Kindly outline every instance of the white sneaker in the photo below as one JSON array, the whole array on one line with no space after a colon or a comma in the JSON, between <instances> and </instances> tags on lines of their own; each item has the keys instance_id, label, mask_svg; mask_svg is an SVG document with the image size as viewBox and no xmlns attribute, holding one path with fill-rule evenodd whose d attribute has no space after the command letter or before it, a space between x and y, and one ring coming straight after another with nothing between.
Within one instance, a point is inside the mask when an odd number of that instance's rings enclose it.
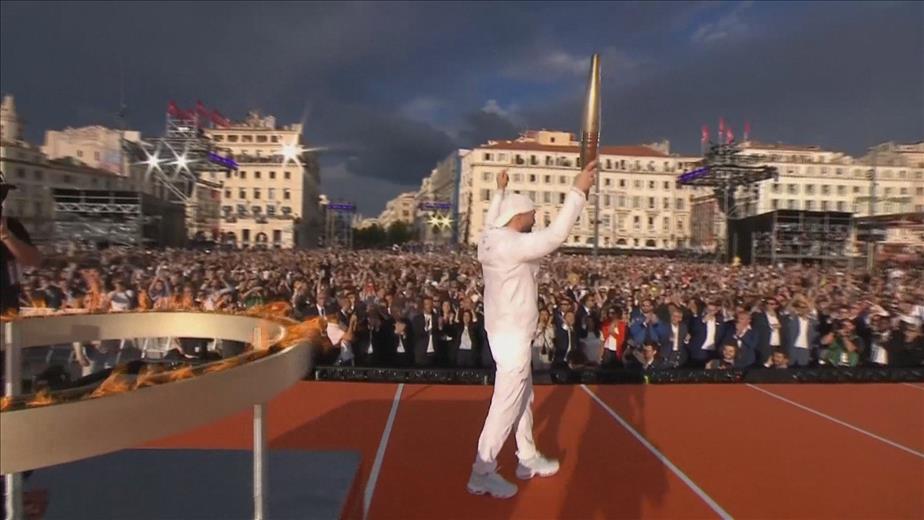
<instances>
[{"instance_id":1,"label":"white sneaker","mask_svg":"<svg viewBox=\"0 0 924 520\"><path fill-rule=\"evenodd\" d=\"M553 459L548 459L538 453L534 458L526 461L520 461L516 471L516 476L520 479L525 480L530 479L535 476L548 477L556 474L559 470L560 465L558 461Z\"/></svg>"},{"instance_id":2,"label":"white sneaker","mask_svg":"<svg viewBox=\"0 0 924 520\"><path fill-rule=\"evenodd\" d=\"M487 474L479 474L473 471L468 482L467 489L470 493L477 495L483 495L487 493L496 498L511 498L517 493L518 489L516 485L506 480L495 471Z\"/></svg>"}]
</instances>

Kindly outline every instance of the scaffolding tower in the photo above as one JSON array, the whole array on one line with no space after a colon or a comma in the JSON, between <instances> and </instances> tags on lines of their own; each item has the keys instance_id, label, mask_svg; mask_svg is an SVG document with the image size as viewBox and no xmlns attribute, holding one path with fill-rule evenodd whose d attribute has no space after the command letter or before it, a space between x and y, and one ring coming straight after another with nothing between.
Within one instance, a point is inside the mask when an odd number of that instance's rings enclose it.
<instances>
[{"instance_id":1,"label":"scaffolding tower","mask_svg":"<svg viewBox=\"0 0 924 520\"><path fill-rule=\"evenodd\" d=\"M322 247L334 248L336 247L349 249L353 249L353 222L356 210L355 204L350 203L329 203L324 207L325 213L325 229Z\"/></svg>"},{"instance_id":2,"label":"scaffolding tower","mask_svg":"<svg viewBox=\"0 0 924 520\"><path fill-rule=\"evenodd\" d=\"M775 167L758 164L759 158L741 155L740 144L731 143L711 143L702 161L701 165L680 175L676 182L678 186L711 187L715 196L718 208L723 213L725 220L726 237L725 244L725 261L730 262L738 248L735 242L736 236L727 232L731 227L731 222L755 214L759 197L759 183L768 179L777 179L779 174Z\"/></svg>"}]
</instances>

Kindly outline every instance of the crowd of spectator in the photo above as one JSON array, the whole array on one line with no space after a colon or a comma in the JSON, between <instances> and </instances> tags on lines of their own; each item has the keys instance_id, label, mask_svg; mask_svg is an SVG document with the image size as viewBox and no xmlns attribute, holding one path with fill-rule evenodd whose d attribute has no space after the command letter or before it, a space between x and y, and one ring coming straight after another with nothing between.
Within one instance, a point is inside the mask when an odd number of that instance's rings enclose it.
<instances>
[{"instance_id":1,"label":"crowd of spectator","mask_svg":"<svg viewBox=\"0 0 924 520\"><path fill-rule=\"evenodd\" d=\"M685 367L715 369L759 367L852 366L920 366L924 360L924 274L919 270L884 269L873 275L832 267L793 265L735 267L711 262L657 258L557 255L545 260L540 272L540 317L533 335L533 367L632 367L643 370ZM322 317L333 348L326 350L321 362L365 366L438 367L492 367L491 347L483 326L481 268L469 251L409 252L212 251L110 249L90 254L48 256L41 268L26 273L20 297L23 313L36 308L61 310L82 309L92 312L140 310L240 311L275 302L286 302L289 316L295 320Z\"/></svg>"}]
</instances>

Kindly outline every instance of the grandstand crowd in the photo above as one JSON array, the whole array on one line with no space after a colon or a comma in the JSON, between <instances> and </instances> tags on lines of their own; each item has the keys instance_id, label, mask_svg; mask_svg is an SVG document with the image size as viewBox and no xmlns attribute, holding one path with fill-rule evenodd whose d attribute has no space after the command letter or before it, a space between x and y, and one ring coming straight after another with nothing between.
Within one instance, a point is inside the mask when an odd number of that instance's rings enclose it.
<instances>
[{"instance_id":1,"label":"grandstand crowd","mask_svg":"<svg viewBox=\"0 0 924 520\"><path fill-rule=\"evenodd\" d=\"M832 267L793 265L735 267L718 263L659 258L556 255L545 260L540 272L540 318L533 333L533 362L536 369L555 367L632 367L646 371L682 367L716 369L757 367L854 366L920 366L924 361L924 273L919 269L883 269L874 275ZM288 316L296 320L323 317L332 347L324 352L322 363L364 366L437 367L492 367L491 346L483 326L481 268L470 251L431 252L215 251L110 249L92 253L47 256L41 268L25 272L18 299L22 312L47 311L215 310L240 311L275 302L288 302ZM111 360L100 345L85 347L85 359ZM179 341L167 346L180 356L196 356Z\"/></svg>"}]
</instances>

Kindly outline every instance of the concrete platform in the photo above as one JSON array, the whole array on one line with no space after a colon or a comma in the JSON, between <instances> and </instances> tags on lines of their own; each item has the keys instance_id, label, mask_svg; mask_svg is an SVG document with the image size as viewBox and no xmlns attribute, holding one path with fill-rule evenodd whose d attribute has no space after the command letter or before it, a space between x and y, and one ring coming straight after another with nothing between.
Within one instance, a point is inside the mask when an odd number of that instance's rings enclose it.
<instances>
[{"instance_id":1,"label":"concrete platform","mask_svg":"<svg viewBox=\"0 0 924 520\"><path fill-rule=\"evenodd\" d=\"M252 452L244 450L201 450L142 449L130 450L37 470L26 480L25 490L47 491L47 510L44 519L94 520L113 519L152 520L224 520L253 519L252 479ZM360 453L351 451L319 452L295 450L271 450L269 456L269 492L268 507L270 519L333 519L362 517L359 483Z\"/></svg>"}]
</instances>

